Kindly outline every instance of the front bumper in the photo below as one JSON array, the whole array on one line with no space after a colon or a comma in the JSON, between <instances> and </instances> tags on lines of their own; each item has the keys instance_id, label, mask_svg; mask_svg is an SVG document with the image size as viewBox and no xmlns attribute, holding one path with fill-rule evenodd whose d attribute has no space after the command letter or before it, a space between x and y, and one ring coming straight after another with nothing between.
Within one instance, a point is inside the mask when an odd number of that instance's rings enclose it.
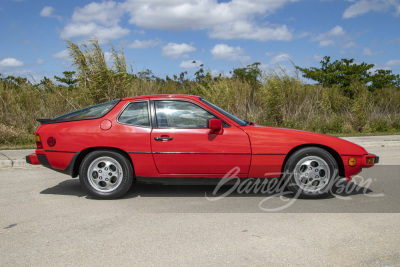
<instances>
[{"instance_id":1,"label":"front bumper","mask_svg":"<svg viewBox=\"0 0 400 267\"><path fill-rule=\"evenodd\" d=\"M367 154L363 155L341 155L342 157L343 162L344 166L344 176L350 181L353 176L356 175L361 172L363 168L368 168L372 167L379 162L379 157L373 154ZM353 164L355 160L356 165L351 165L350 165L350 161L351 159Z\"/></svg>"},{"instance_id":2,"label":"front bumper","mask_svg":"<svg viewBox=\"0 0 400 267\"><path fill-rule=\"evenodd\" d=\"M361 163L361 168L368 168L373 166L378 163L379 163L379 156L377 156L373 154L366 154L368 155L363 155Z\"/></svg>"}]
</instances>

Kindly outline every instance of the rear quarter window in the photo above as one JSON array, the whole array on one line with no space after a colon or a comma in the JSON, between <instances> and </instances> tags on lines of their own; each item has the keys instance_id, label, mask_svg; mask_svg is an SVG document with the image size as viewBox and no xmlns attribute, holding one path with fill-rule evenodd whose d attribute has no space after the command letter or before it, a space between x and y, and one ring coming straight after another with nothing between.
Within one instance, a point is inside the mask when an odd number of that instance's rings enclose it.
<instances>
[{"instance_id":1,"label":"rear quarter window","mask_svg":"<svg viewBox=\"0 0 400 267\"><path fill-rule=\"evenodd\" d=\"M146 101L142 102L133 102L129 103L125 109L123 111L118 118L118 122L124 124L132 125L137 126L149 127L150 126L150 122L148 108L148 103L149 102Z\"/></svg>"}]
</instances>

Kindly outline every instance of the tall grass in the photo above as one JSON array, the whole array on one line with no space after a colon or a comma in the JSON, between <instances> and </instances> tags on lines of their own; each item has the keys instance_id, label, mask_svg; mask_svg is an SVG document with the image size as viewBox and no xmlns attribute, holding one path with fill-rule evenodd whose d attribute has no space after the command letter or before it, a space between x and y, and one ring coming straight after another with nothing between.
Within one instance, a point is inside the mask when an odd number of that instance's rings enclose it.
<instances>
[{"instance_id":1,"label":"tall grass","mask_svg":"<svg viewBox=\"0 0 400 267\"><path fill-rule=\"evenodd\" d=\"M51 118L81 108L109 100L130 96L157 94L189 94L201 96L241 118L262 125L293 128L331 134L349 133L400 132L400 90L396 88L386 88L372 93L364 86L354 84L355 95L353 100L346 96L340 88L327 88L302 82L297 75L290 75L281 71L265 73L259 86L255 87L253 83L242 80L223 77L197 82L188 79L182 80L141 79L131 72L126 65L123 50L111 49L113 66L107 66L103 52L95 39L89 44L79 46L71 42L67 44L79 81L77 88L72 90L65 86L57 85L50 81L35 86L27 82L19 83L5 79L0 79L0 146L27 145L34 145L34 132L39 125L36 118Z\"/></svg>"}]
</instances>

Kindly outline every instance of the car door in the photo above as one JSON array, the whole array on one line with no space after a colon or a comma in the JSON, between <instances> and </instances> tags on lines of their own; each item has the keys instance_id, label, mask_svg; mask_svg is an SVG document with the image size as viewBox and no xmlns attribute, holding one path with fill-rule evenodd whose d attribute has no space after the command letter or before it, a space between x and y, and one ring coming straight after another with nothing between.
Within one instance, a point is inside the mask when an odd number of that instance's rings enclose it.
<instances>
[{"instance_id":1,"label":"car door","mask_svg":"<svg viewBox=\"0 0 400 267\"><path fill-rule=\"evenodd\" d=\"M250 143L247 134L241 129L235 126L224 123L223 134L216 134L208 128L208 123L209 119L217 117L196 103L185 100L155 100L152 107L154 111L155 125L151 133L151 139L152 153L154 161L158 170L162 174L170 174L211 175L222 176L227 173L236 166L240 168L239 174L247 174L249 169L251 154Z\"/></svg>"}]
</instances>

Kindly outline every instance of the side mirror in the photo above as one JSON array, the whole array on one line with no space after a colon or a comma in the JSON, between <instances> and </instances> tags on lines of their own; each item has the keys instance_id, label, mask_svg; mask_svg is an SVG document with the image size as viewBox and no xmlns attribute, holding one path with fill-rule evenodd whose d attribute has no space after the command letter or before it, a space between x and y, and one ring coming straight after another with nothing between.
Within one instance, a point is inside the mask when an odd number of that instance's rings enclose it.
<instances>
[{"instance_id":1,"label":"side mirror","mask_svg":"<svg viewBox=\"0 0 400 267\"><path fill-rule=\"evenodd\" d=\"M223 134L223 128L222 121L219 119L210 119L209 122L209 127L207 128L211 129L211 132L215 134Z\"/></svg>"}]
</instances>

